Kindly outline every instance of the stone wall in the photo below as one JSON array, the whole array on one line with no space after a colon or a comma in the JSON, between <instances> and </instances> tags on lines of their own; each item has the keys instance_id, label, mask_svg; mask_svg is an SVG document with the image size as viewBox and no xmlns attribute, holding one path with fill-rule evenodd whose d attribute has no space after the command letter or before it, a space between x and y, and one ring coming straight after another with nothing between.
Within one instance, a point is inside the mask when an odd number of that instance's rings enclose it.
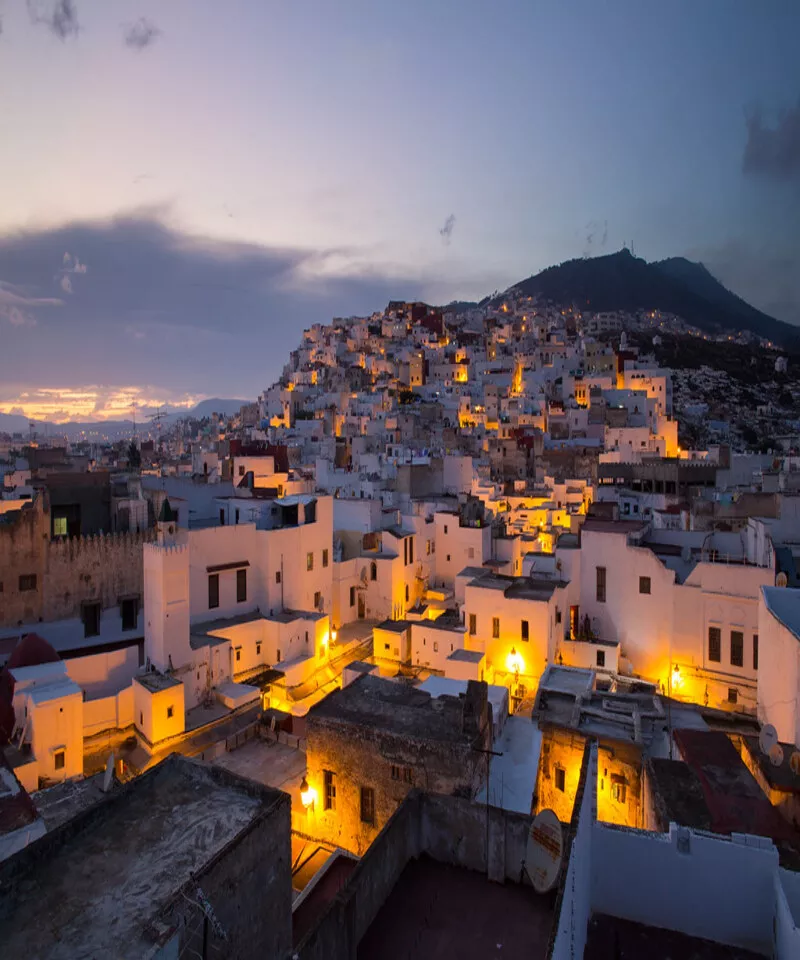
<instances>
[{"instance_id":1,"label":"stone wall","mask_svg":"<svg viewBox=\"0 0 800 960\"><path fill-rule=\"evenodd\" d=\"M483 754L471 749L467 739L448 741L420 739L412 735L402 736L376 729L315 716L311 713L307 722L308 783L317 793L314 809L312 835L359 855L365 852L414 785L427 792L450 794L458 791L471 796L479 783L485 764ZM373 788L375 799L374 825L361 821L361 787ZM334 773L336 790L336 806L334 810L324 810L324 770Z\"/></svg>"},{"instance_id":2,"label":"stone wall","mask_svg":"<svg viewBox=\"0 0 800 960\"><path fill-rule=\"evenodd\" d=\"M18 512L6 515L0 527L0 627L80 617L82 601L100 600L104 609L116 606L121 596L134 595L143 598L143 544L154 539L155 531L114 534L55 540L50 538L50 514L45 495L40 495L32 505ZM19 576L36 576L36 589L19 591Z\"/></svg>"},{"instance_id":3,"label":"stone wall","mask_svg":"<svg viewBox=\"0 0 800 960\"><path fill-rule=\"evenodd\" d=\"M408 862L424 853L438 861L469 869L487 871L486 836L487 808L458 797L426 794L413 789L386 824L317 925L295 948L295 956L301 960L349 960L356 955L358 945L393 889ZM489 807L489 876L493 880L519 882L532 817Z\"/></svg>"},{"instance_id":4,"label":"stone wall","mask_svg":"<svg viewBox=\"0 0 800 960\"><path fill-rule=\"evenodd\" d=\"M292 936L291 914L292 892L291 867L290 796L282 793L196 875L196 883L213 907L216 918L227 935L227 941L217 937L209 924L208 956L223 956L230 960L247 960L252 957L285 958L291 956ZM179 931L181 956L203 956L203 925L201 912L185 897L196 898L195 884L186 884L185 896L179 893L166 908L159 918L166 926ZM254 793L261 793L261 788L254 784Z\"/></svg>"}]
</instances>

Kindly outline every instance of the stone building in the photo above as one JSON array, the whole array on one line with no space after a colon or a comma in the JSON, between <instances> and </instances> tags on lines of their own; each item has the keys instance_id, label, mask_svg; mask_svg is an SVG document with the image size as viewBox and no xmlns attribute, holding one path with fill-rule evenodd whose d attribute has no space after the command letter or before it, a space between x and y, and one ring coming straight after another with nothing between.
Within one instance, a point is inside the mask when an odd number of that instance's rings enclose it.
<instances>
[{"instance_id":1,"label":"stone building","mask_svg":"<svg viewBox=\"0 0 800 960\"><path fill-rule=\"evenodd\" d=\"M491 707L486 683L470 680L465 697L434 697L404 684L364 675L342 689L335 691L311 709L307 717L308 808L306 833L361 855L366 850L413 786L437 794L472 796L485 770L485 750L491 745Z\"/></svg>"},{"instance_id":2,"label":"stone building","mask_svg":"<svg viewBox=\"0 0 800 960\"><path fill-rule=\"evenodd\" d=\"M97 631L99 635L99 618L107 611L120 607L119 616L136 622L143 592L143 544L153 539L153 531L68 538L60 539L51 537L51 508L46 494L40 494L34 501L25 504L20 510L4 513L0 519L0 628L93 616L99 603ZM128 601L125 611L121 607Z\"/></svg>"}]
</instances>

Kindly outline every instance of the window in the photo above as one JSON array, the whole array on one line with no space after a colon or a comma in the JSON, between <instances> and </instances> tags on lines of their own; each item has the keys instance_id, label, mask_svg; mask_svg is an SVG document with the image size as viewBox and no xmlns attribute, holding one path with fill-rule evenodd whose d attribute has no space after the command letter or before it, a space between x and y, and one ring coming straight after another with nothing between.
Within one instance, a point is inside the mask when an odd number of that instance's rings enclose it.
<instances>
[{"instance_id":1,"label":"window","mask_svg":"<svg viewBox=\"0 0 800 960\"><path fill-rule=\"evenodd\" d=\"M82 606L82 617L84 628L84 637L91 637L99 635L100 631L100 622L101 606L99 602L97 603L87 603Z\"/></svg>"},{"instance_id":2,"label":"window","mask_svg":"<svg viewBox=\"0 0 800 960\"><path fill-rule=\"evenodd\" d=\"M409 550L409 563L413 564L414 560L414 541L413 537L408 538Z\"/></svg>"},{"instance_id":3,"label":"window","mask_svg":"<svg viewBox=\"0 0 800 960\"><path fill-rule=\"evenodd\" d=\"M557 625L562 623L562 613L560 609L556 608L555 613L555 622Z\"/></svg>"},{"instance_id":4,"label":"window","mask_svg":"<svg viewBox=\"0 0 800 960\"><path fill-rule=\"evenodd\" d=\"M477 631L477 619L476 614L469 614L469 636L475 636Z\"/></svg>"},{"instance_id":5,"label":"window","mask_svg":"<svg viewBox=\"0 0 800 960\"><path fill-rule=\"evenodd\" d=\"M276 571L275 576L275 581L276 585L280 585L281 583L281 573L280 571Z\"/></svg>"},{"instance_id":6,"label":"window","mask_svg":"<svg viewBox=\"0 0 800 960\"><path fill-rule=\"evenodd\" d=\"M711 626L708 631L708 657L709 661L720 662L721 658L721 628Z\"/></svg>"},{"instance_id":7,"label":"window","mask_svg":"<svg viewBox=\"0 0 800 960\"><path fill-rule=\"evenodd\" d=\"M408 538L403 540L404 561L404 565L408 565L409 561L408 552Z\"/></svg>"},{"instance_id":8,"label":"window","mask_svg":"<svg viewBox=\"0 0 800 960\"><path fill-rule=\"evenodd\" d=\"M426 555L430 556L431 552L431 541L427 539L426 544Z\"/></svg>"},{"instance_id":9,"label":"window","mask_svg":"<svg viewBox=\"0 0 800 960\"><path fill-rule=\"evenodd\" d=\"M758 634L753 634L753 669L756 670L758 669Z\"/></svg>"},{"instance_id":10,"label":"window","mask_svg":"<svg viewBox=\"0 0 800 960\"><path fill-rule=\"evenodd\" d=\"M555 788L561 792L565 792L565 769L557 765L554 769L554 780Z\"/></svg>"},{"instance_id":11,"label":"window","mask_svg":"<svg viewBox=\"0 0 800 960\"><path fill-rule=\"evenodd\" d=\"M605 651L597 651L596 656L596 665L599 667L605 667Z\"/></svg>"},{"instance_id":12,"label":"window","mask_svg":"<svg viewBox=\"0 0 800 960\"><path fill-rule=\"evenodd\" d=\"M492 620L492 638L499 638L500 634L500 622L499 618L495 617Z\"/></svg>"},{"instance_id":13,"label":"window","mask_svg":"<svg viewBox=\"0 0 800 960\"><path fill-rule=\"evenodd\" d=\"M606 603L606 568L598 566L596 569L596 598L597 602Z\"/></svg>"},{"instance_id":14,"label":"window","mask_svg":"<svg viewBox=\"0 0 800 960\"><path fill-rule=\"evenodd\" d=\"M626 790L627 784L624 777L612 774L611 779L611 796L613 800L619 803L626 803Z\"/></svg>"},{"instance_id":15,"label":"window","mask_svg":"<svg viewBox=\"0 0 800 960\"><path fill-rule=\"evenodd\" d=\"M174 707L172 706L168 706L167 709L167 718L169 719L173 718L174 714Z\"/></svg>"},{"instance_id":16,"label":"window","mask_svg":"<svg viewBox=\"0 0 800 960\"><path fill-rule=\"evenodd\" d=\"M407 583L405 586L405 600L407 604L409 601L409 587Z\"/></svg>"},{"instance_id":17,"label":"window","mask_svg":"<svg viewBox=\"0 0 800 960\"><path fill-rule=\"evenodd\" d=\"M734 705L738 703L738 688L729 688L728 693L727 702Z\"/></svg>"},{"instance_id":18,"label":"window","mask_svg":"<svg viewBox=\"0 0 800 960\"><path fill-rule=\"evenodd\" d=\"M449 554L447 554L446 557L446 561L449 563L451 559L451 555Z\"/></svg>"},{"instance_id":19,"label":"window","mask_svg":"<svg viewBox=\"0 0 800 960\"><path fill-rule=\"evenodd\" d=\"M240 662L241 658L241 648L236 648L235 653L235 658L237 662Z\"/></svg>"},{"instance_id":20,"label":"window","mask_svg":"<svg viewBox=\"0 0 800 960\"><path fill-rule=\"evenodd\" d=\"M375 561L372 561L370 567L370 578L373 582L377 580L377 565Z\"/></svg>"},{"instance_id":21,"label":"window","mask_svg":"<svg viewBox=\"0 0 800 960\"><path fill-rule=\"evenodd\" d=\"M639 594L650 595L651 593L651 578L649 577L639 576Z\"/></svg>"},{"instance_id":22,"label":"window","mask_svg":"<svg viewBox=\"0 0 800 960\"><path fill-rule=\"evenodd\" d=\"M448 533L448 526L446 525L444 525L444 534L447 535Z\"/></svg>"},{"instance_id":23,"label":"window","mask_svg":"<svg viewBox=\"0 0 800 960\"><path fill-rule=\"evenodd\" d=\"M313 552L307 552L307 572L313 571L314 567L314 556Z\"/></svg>"},{"instance_id":24,"label":"window","mask_svg":"<svg viewBox=\"0 0 800 960\"><path fill-rule=\"evenodd\" d=\"M281 655L281 651L279 647L276 651L276 662L280 662L282 658Z\"/></svg>"},{"instance_id":25,"label":"window","mask_svg":"<svg viewBox=\"0 0 800 960\"><path fill-rule=\"evenodd\" d=\"M245 466L243 465L239 465L238 468L238 475L242 478L245 474Z\"/></svg>"},{"instance_id":26,"label":"window","mask_svg":"<svg viewBox=\"0 0 800 960\"><path fill-rule=\"evenodd\" d=\"M744 663L744 634L740 631L731 631L730 640L731 645L730 650L730 659L731 665L735 666L742 667Z\"/></svg>"},{"instance_id":27,"label":"window","mask_svg":"<svg viewBox=\"0 0 800 960\"><path fill-rule=\"evenodd\" d=\"M36 574L19 575L19 591L27 591L36 590L37 586L37 578Z\"/></svg>"},{"instance_id":28,"label":"window","mask_svg":"<svg viewBox=\"0 0 800 960\"><path fill-rule=\"evenodd\" d=\"M413 782L412 773L412 767L404 767L397 765L391 765L391 776L392 780L405 782L409 784Z\"/></svg>"},{"instance_id":29,"label":"window","mask_svg":"<svg viewBox=\"0 0 800 960\"><path fill-rule=\"evenodd\" d=\"M434 641L433 646L435 654L436 653L438 653L438 641Z\"/></svg>"},{"instance_id":30,"label":"window","mask_svg":"<svg viewBox=\"0 0 800 960\"><path fill-rule=\"evenodd\" d=\"M257 642L256 645L256 655L260 657L261 651L261 642Z\"/></svg>"},{"instance_id":31,"label":"window","mask_svg":"<svg viewBox=\"0 0 800 960\"><path fill-rule=\"evenodd\" d=\"M374 824L375 820L375 797L373 788L366 787L362 787L360 791L360 817L362 822L369 824Z\"/></svg>"},{"instance_id":32,"label":"window","mask_svg":"<svg viewBox=\"0 0 800 960\"><path fill-rule=\"evenodd\" d=\"M314 595L314 608L318 610L321 608L321 592L317 591Z\"/></svg>"},{"instance_id":33,"label":"window","mask_svg":"<svg viewBox=\"0 0 800 960\"><path fill-rule=\"evenodd\" d=\"M245 568L237 570L236 575L237 603L247 602L247 570Z\"/></svg>"},{"instance_id":34,"label":"window","mask_svg":"<svg viewBox=\"0 0 800 960\"><path fill-rule=\"evenodd\" d=\"M143 726L143 713L144 712L140 711L140 727Z\"/></svg>"},{"instance_id":35,"label":"window","mask_svg":"<svg viewBox=\"0 0 800 960\"><path fill-rule=\"evenodd\" d=\"M524 619L521 622L521 641L529 641L529 621Z\"/></svg>"},{"instance_id":36,"label":"window","mask_svg":"<svg viewBox=\"0 0 800 960\"><path fill-rule=\"evenodd\" d=\"M475 553L474 547L469 547L467 552L468 558L469 559L474 559Z\"/></svg>"},{"instance_id":37,"label":"window","mask_svg":"<svg viewBox=\"0 0 800 960\"><path fill-rule=\"evenodd\" d=\"M120 605L121 609L122 629L124 631L135 629L138 617L138 598L128 598L122 600Z\"/></svg>"},{"instance_id":38,"label":"window","mask_svg":"<svg viewBox=\"0 0 800 960\"><path fill-rule=\"evenodd\" d=\"M351 608L355 605L355 601L356 591L355 587L351 586L349 590L349 604Z\"/></svg>"},{"instance_id":39,"label":"window","mask_svg":"<svg viewBox=\"0 0 800 960\"><path fill-rule=\"evenodd\" d=\"M57 771L65 768L65 750L62 749L55 752L54 755L54 767Z\"/></svg>"},{"instance_id":40,"label":"window","mask_svg":"<svg viewBox=\"0 0 800 960\"><path fill-rule=\"evenodd\" d=\"M67 517L54 517L53 522L53 537L67 536L68 532L67 522Z\"/></svg>"},{"instance_id":41,"label":"window","mask_svg":"<svg viewBox=\"0 0 800 960\"><path fill-rule=\"evenodd\" d=\"M329 564L329 551L327 548L322 550L322 564L323 568L327 568Z\"/></svg>"},{"instance_id":42,"label":"window","mask_svg":"<svg viewBox=\"0 0 800 960\"><path fill-rule=\"evenodd\" d=\"M235 524L238 525L239 523L240 516L240 512L238 508L236 509L235 510Z\"/></svg>"},{"instance_id":43,"label":"window","mask_svg":"<svg viewBox=\"0 0 800 960\"><path fill-rule=\"evenodd\" d=\"M325 810L336 810L336 795L335 774L328 770L323 770L323 784L324 788L323 797L323 805Z\"/></svg>"},{"instance_id":44,"label":"window","mask_svg":"<svg viewBox=\"0 0 800 960\"><path fill-rule=\"evenodd\" d=\"M219 574L210 574L208 578L208 603L209 609L218 608L220 603L219 592Z\"/></svg>"},{"instance_id":45,"label":"window","mask_svg":"<svg viewBox=\"0 0 800 960\"><path fill-rule=\"evenodd\" d=\"M225 526L225 513L224 508L220 508L219 513L219 521L221 526Z\"/></svg>"}]
</instances>

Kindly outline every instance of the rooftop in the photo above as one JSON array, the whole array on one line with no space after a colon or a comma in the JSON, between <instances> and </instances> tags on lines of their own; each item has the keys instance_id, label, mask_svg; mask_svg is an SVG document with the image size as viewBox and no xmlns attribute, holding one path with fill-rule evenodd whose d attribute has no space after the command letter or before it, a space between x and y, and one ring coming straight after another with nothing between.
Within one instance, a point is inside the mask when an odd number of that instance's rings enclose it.
<instances>
[{"instance_id":1,"label":"rooftop","mask_svg":"<svg viewBox=\"0 0 800 960\"><path fill-rule=\"evenodd\" d=\"M0 937L5 955L60 959L80 957L140 957L152 945L144 930L189 879L192 873L199 871L260 814L285 799L281 792L264 789L221 771L173 755L102 803L78 815L0 866Z\"/></svg>"},{"instance_id":2,"label":"rooftop","mask_svg":"<svg viewBox=\"0 0 800 960\"><path fill-rule=\"evenodd\" d=\"M484 960L488 958L513 957L546 958L554 914L554 895L537 896L528 887L490 882L482 873L436 862L425 856L409 862L358 947L358 960L403 960L411 956L429 960Z\"/></svg>"},{"instance_id":3,"label":"rooftop","mask_svg":"<svg viewBox=\"0 0 800 960\"><path fill-rule=\"evenodd\" d=\"M345 687L332 692L308 711L308 724L316 720L327 720L387 731L411 738L430 740L460 741L465 738L462 729L462 704L453 697L434 698L424 690L370 675L362 675Z\"/></svg>"},{"instance_id":4,"label":"rooftop","mask_svg":"<svg viewBox=\"0 0 800 960\"><path fill-rule=\"evenodd\" d=\"M167 689L181 685L181 681L176 678L154 671L135 676L135 679L141 686L153 693L160 692Z\"/></svg>"},{"instance_id":5,"label":"rooftop","mask_svg":"<svg viewBox=\"0 0 800 960\"><path fill-rule=\"evenodd\" d=\"M800 589L763 586L762 591L765 603L770 613L800 641Z\"/></svg>"},{"instance_id":6,"label":"rooftop","mask_svg":"<svg viewBox=\"0 0 800 960\"><path fill-rule=\"evenodd\" d=\"M637 960L676 960L681 957L687 960L754 960L762 955L737 947L733 947L690 935L647 925L602 914L595 914L589 919L584 960L608 960L614 958Z\"/></svg>"}]
</instances>

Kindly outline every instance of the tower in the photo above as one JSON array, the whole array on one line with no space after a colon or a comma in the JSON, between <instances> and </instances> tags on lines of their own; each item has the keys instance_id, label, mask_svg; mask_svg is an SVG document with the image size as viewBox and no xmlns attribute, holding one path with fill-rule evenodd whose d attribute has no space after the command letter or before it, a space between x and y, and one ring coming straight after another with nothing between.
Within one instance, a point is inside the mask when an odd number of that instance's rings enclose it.
<instances>
[{"instance_id":1,"label":"tower","mask_svg":"<svg viewBox=\"0 0 800 960\"><path fill-rule=\"evenodd\" d=\"M157 522L157 543L144 545L144 595L145 653L152 665L161 671L178 670L193 661L189 637L189 545L179 543L177 537L177 516L165 498Z\"/></svg>"}]
</instances>

